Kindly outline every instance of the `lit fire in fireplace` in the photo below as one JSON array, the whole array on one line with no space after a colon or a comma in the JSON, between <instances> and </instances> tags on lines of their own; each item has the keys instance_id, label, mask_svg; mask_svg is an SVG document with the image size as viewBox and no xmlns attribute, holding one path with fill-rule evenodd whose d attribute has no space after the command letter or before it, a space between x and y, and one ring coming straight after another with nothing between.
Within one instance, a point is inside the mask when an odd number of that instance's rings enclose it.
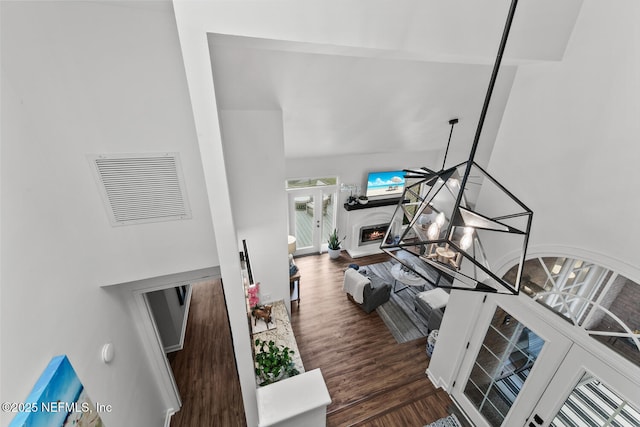
<instances>
[{"instance_id":1,"label":"lit fire in fireplace","mask_svg":"<svg viewBox=\"0 0 640 427\"><path fill-rule=\"evenodd\" d=\"M379 231L375 231L369 234L369 240L376 240L381 239L384 237L384 233Z\"/></svg>"},{"instance_id":2,"label":"lit fire in fireplace","mask_svg":"<svg viewBox=\"0 0 640 427\"><path fill-rule=\"evenodd\" d=\"M386 233L389 224L381 224L379 225L362 227L360 233L360 240L359 244L362 245L372 243L374 243L383 239Z\"/></svg>"}]
</instances>

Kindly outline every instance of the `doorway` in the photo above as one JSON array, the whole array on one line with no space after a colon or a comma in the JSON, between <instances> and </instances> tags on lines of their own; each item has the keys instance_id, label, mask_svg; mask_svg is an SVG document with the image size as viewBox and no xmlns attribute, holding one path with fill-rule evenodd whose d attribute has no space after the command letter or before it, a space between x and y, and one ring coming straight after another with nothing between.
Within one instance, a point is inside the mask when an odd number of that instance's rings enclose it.
<instances>
[{"instance_id":1,"label":"doorway","mask_svg":"<svg viewBox=\"0 0 640 427\"><path fill-rule=\"evenodd\" d=\"M323 177L323 179L305 180L307 187L296 188L291 185L292 181L287 182L289 225L289 234L296 238L296 248L295 255L302 255L321 252L326 250L328 237L335 227L337 192L334 178L330 180ZM331 185L326 181L334 182Z\"/></svg>"},{"instance_id":2,"label":"doorway","mask_svg":"<svg viewBox=\"0 0 640 427\"><path fill-rule=\"evenodd\" d=\"M189 308L191 297L192 284L185 284L176 287L153 291L148 292L144 294L145 299L159 335L164 351L169 358L172 353L181 349L183 346Z\"/></svg>"},{"instance_id":3,"label":"doorway","mask_svg":"<svg viewBox=\"0 0 640 427\"><path fill-rule=\"evenodd\" d=\"M246 426L246 422L241 388L237 369L222 280L214 278L197 282L192 285L193 299L186 331L184 348L176 353L170 364L182 397L182 408L172 416L170 427L188 427L197 425Z\"/></svg>"},{"instance_id":4,"label":"doorway","mask_svg":"<svg viewBox=\"0 0 640 427\"><path fill-rule=\"evenodd\" d=\"M576 425L585 425L601 427L616 426L640 426L639 396L640 388L640 379L607 363L578 345L573 345L549 385L546 392L538 402L528 421L535 427L542 426L562 427ZM564 400L557 396L565 396Z\"/></svg>"},{"instance_id":5,"label":"doorway","mask_svg":"<svg viewBox=\"0 0 640 427\"><path fill-rule=\"evenodd\" d=\"M170 419L171 414L179 410L182 404L180 395L173 372L165 353L159 331L146 294L156 291L171 289L177 296L176 287L182 290L182 286L190 284L209 279L221 278L220 268L216 266L178 273L111 285L102 287L106 292L111 292L129 306L132 319L132 324L136 326L140 335L141 344L148 358L149 368L158 383L162 399L167 410L167 424ZM186 293L181 295L187 297Z\"/></svg>"},{"instance_id":6,"label":"doorway","mask_svg":"<svg viewBox=\"0 0 640 427\"><path fill-rule=\"evenodd\" d=\"M532 413L535 404L541 397L572 344L569 339L541 319L537 313L525 309L520 305L527 303L517 298L502 298L487 300L472 334L472 338L456 379L456 385L451 394L475 426L490 427L523 425L528 415Z\"/></svg>"},{"instance_id":7,"label":"doorway","mask_svg":"<svg viewBox=\"0 0 640 427\"><path fill-rule=\"evenodd\" d=\"M472 333L468 349L460 366L451 395L473 424L480 427L498 426L557 427L586 425L593 426L639 426L638 408L640 404L640 371L624 371L602 353L587 350L565 329L548 317L549 312L541 306L532 311L531 301L523 297L487 298ZM586 424L580 424L584 418L590 421Z\"/></svg>"}]
</instances>

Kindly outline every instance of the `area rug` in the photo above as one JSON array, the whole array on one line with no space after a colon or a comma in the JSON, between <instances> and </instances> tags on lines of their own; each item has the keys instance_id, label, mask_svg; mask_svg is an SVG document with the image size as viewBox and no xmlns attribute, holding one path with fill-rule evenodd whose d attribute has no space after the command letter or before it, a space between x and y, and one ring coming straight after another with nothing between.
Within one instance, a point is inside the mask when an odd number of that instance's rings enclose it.
<instances>
[{"instance_id":1,"label":"area rug","mask_svg":"<svg viewBox=\"0 0 640 427\"><path fill-rule=\"evenodd\" d=\"M456 416L452 414L444 418L442 418L436 421L425 426L423 427L461 427L461 425L458 420Z\"/></svg>"},{"instance_id":2,"label":"area rug","mask_svg":"<svg viewBox=\"0 0 640 427\"><path fill-rule=\"evenodd\" d=\"M376 310L398 343L402 343L407 342L427 336L428 332L426 321L419 313L415 311L414 302L415 295L423 289L414 287L410 287L395 293L393 289L394 283L394 279L390 272L390 268L398 261L391 261L360 267L382 278L392 286L391 296L389 301L379 306ZM398 282L397 289L401 289L404 285Z\"/></svg>"}]
</instances>

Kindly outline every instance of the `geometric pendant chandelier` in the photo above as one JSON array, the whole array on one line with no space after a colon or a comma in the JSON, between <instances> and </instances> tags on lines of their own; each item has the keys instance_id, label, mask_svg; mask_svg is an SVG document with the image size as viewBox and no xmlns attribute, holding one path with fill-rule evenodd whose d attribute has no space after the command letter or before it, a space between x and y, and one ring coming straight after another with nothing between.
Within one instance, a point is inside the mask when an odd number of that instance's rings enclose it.
<instances>
[{"instance_id":1,"label":"geometric pendant chandelier","mask_svg":"<svg viewBox=\"0 0 640 427\"><path fill-rule=\"evenodd\" d=\"M436 172L427 168L405 170L405 188L380 247L414 273L436 286L457 289L508 294L519 294L520 282L529 236L533 212L475 162L474 158L518 0L513 0L510 8L468 161L446 169L444 161L441 170ZM507 253L516 253L519 259L516 276L512 282L498 276L491 268L493 262ZM435 282L425 274L425 264L435 268L451 282L440 280ZM451 126L449 144L457 118L449 122Z\"/></svg>"}]
</instances>

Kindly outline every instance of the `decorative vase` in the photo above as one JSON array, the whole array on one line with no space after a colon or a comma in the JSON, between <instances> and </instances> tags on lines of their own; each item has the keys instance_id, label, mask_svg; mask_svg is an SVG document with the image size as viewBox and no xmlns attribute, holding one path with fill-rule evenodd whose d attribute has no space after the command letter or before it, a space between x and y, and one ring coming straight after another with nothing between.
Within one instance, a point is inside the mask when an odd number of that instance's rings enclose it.
<instances>
[{"instance_id":1,"label":"decorative vase","mask_svg":"<svg viewBox=\"0 0 640 427\"><path fill-rule=\"evenodd\" d=\"M330 259L335 259L339 257L340 255L341 249L330 249L329 247L328 251Z\"/></svg>"},{"instance_id":2,"label":"decorative vase","mask_svg":"<svg viewBox=\"0 0 640 427\"><path fill-rule=\"evenodd\" d=\"M367 204L368 203L368 199L358 199L358 202L363 205Z\"/></svg>"}]
</instances>

